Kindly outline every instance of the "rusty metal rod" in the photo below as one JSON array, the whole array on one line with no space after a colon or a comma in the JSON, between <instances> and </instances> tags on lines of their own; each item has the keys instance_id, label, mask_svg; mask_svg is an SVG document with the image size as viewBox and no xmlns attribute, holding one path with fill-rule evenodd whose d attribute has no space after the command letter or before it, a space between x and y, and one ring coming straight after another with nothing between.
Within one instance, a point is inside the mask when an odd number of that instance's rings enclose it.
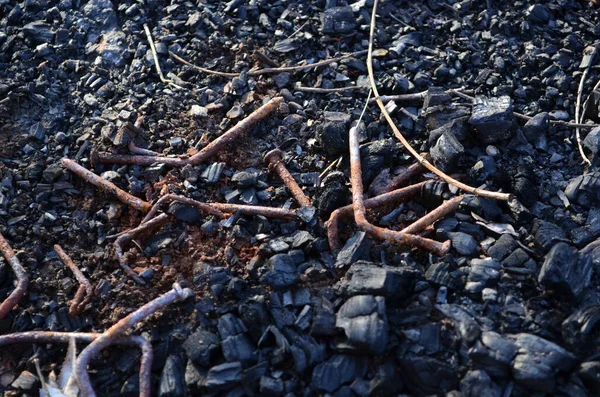
<instances>
[{"instance_id":1,"label":"rusty metal rod","mask_svg":"<svg viewBox=\"0 0 600 397\"><path fill-rule=\"evenodd\" d=\"M159 310L177 301L184 300L194 295L194 292L188 288L182 288L178 284L174 284L172 290L151 301L119 321L97 338L81 352L77 358L75 365L75 374L83 397L95 397L96 395L92 387L87 369L88 364L91 358L95 356L99 351L113 343L114 339L122 336L134 325L138 322L145 319Z\"/></svg>"},{"instance_id":2,"label":"rusty metal rod","mask_svg":"<svg viewBox=\"0 0 600 397\"><path fill-rule=\"evenodd\" d=\"M146 283L126 262L123 250L123 245L134 238L136 234L141 232L163 224L168 220L168 214L162 214L149 221L141 224L137 227L128 231L128 232L121 235L115 240L114 245L116 254L118 258L119 264L124 270L128 276L141 285L145 285Z\"/></svg>"},{"instance_id":3,"label":"rusty metal rod","mask_svg":"<svg viewBox=\"0 0 600 397\"><path fill-rule=\"evenodd\" d=\"M150 203L140 199L124 191L111 182L99 176L83 167L74 161L63 157L62 162L63 166L78 176L90 183L101 189L111 193L117 197L122 202L134 208L143 212L147 212L151 207Z\"/></svg>"},{"instance_id":4,"label":"rusty metal rod","mask_svg":"<svg viewBox=\"0 0 600 397\"><path fill-rule=\"evenodd\" d=\"M77 316L85 307L93 297L93 288L90 282L67 254L60 245L57 244L53 246L55 251L61 260L73 273L80 285L70 306L69 313L73 316Z\"/></svg>"},{"instance_id":5,"label":"rusty metal rod","mask_svg":"<svg viewBox=\"0 0 600 397\"><path fill-rule=\"evenodd\" d=\"M298 203L302 206L311 206L311 200L307 197L302 189L284 165L282 157L282 151L278 149L274 149L267 153L264 158L270 169L273 169L277 173Z\"/></svg>"},{"instance_id":6,"label":"rusty metal rod","mask_svg":"<svg viewBox=\"0 0 600 397\"><path fill-rule=\"evenodd\" d=\"M184 196L177 195L173 194L167 194L158 199L154 204L150 210L143 219L142 223L146 222L151 219L165 202L170 201L174 201L181 202L188 205L195 207L202 211L216 216L220 218L225 218L226 216L222 211L216 208L210 203L206 203L191 199Z\"/></svg>"},{"instance_id":7,"label":"rusty metal rod","mask_svg":"<svg viewBox=\"0 0 600 397\"><path fill-rule=\"evenodd\" d=\"M421 182L416 184L412 185L386 193L364 200L364 205L365 209L375 208L394 203L406 201L419 195L425 182ZM352 204L339 208L332 212L327 224L327 234L330 247L334 250L342 249L339 239L339 225L341 220L345 217L352 215L354 212Z\"/></svg>"},{"instance_id":8,"label":"rusty metal rod","mask_svg":"<svg viewBox=\"0 0 600 397\"><path fill-rule=\"evenodd\" d=\"M436 208L422 217L420 218L410 225L401 230L401 232L406 233L418 233L425 230L426 228L430 226L438 220L454 212L458 207L462 200L464 196L461 195L446 201Z\"/></svg>"},{"instance_id":9,"label":"rusty metal rod","mask_svg":"<svg viewBox=\"0 0 600 397\"><path fill-rule=\"evenodd\" d=\"M410 180L423 173L426 169L419 163L412 163L408 168L398 175L392 178L390 182L386 185L382 187L372 184L369 188L369 192L373 195L380 195L394 190L407 185L410 181ZM429 160L429 154L423 154L423 157Z\"/></svg>"},{"instance_id":10,"label":"rusty metal rod","mask_svg":"<svg viewBox=\"0 0 600 397\"><path fill-rule=\"evenodd\" d=\"M244 133L248 132L250 128L270 114L275 111L284 100L282 97L275 97L257 109L229 130L211 142L197 153L188 158L151 156L122 155L107 153L94 153L91 161L101 163L126 164L146 165L147 166L156 163L162 163L174 167L181 167L190 164L195 166L206 161L211 158L229 143L236 139Z\"/></svg>"},{"instance_id":11,"label":"rusty metal rod","mask_svg":"<svg viewBox=\"0 0 600 397\"><path fill-rule=\"evenodd\" d=\"M365 216L366 212L364 204L362 174L358 133L357 128L351 127L349 136L352 194L355 222L362 230L375 237L397 243L401 243L425 249L439 256L445 255L450 248L450 240L443 243L433 240L411 234L404 233L376 226L369 223Z\"/></svg>"},{"instance_id":12,"label":"rusty metal rod","mask_svg":"<svg viewBox=\"0 0 600 397\"><path fill-rule=\"evenodd\" d=\"M14 306L18 304L26 292L28 287L29 278L25 270L21 264L14 251L2 234L0 234L0 250L5 259L11 267L15 275L17 281L15 289L10 294L0 305L0 320L6 317L8 313L12 310Z\"/></svg>"},{"instance_id":13,"label":"rusty metal rod","mask_svg":"<svg viewBox=\"0 0 600 397\"><path fill-rule=\"evenodd\" d=\"M0 336L0 346L25 343L47 343L51 344L60 343L68 343L72 337L77 341L88 343L92 342L101 336L101 333L69 332L35 331L19 332ZM153 351L151 343L141 336L123 336L114 339L111 344L134 346L138 346L142 352L140 363L139 382L139 386L140 390L139 397L151 397L151 371L153 356Z\"/></svg>"}]
</instances>

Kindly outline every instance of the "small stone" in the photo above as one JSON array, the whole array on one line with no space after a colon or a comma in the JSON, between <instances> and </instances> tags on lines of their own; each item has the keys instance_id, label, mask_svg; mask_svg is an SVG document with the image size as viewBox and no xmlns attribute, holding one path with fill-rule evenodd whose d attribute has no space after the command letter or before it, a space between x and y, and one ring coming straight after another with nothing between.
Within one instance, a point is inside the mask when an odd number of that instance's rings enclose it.
<instances>
[{"instance_id":1,"label":"small stone","mask_svg":"<svg viewBox=\"0 0 600 397\"><path fill-rule=\"evenodd\" d=\"M239 106L234 106L227 112L226 116L231 119L235 119L240 117L244 115L244 110Z\"/></svg>"},{"instance_id":2,"label":"small stone","mask_svg":"<svg viewBox=\"0 0 600 397\"><path fill-rule=\"evenodd\" d=\"M209 116L208 115L208 109L202 106L196 105L192 105L190 111L190 115L196 117L200 117L200 118Z\"/></svg>"}]
</instances>

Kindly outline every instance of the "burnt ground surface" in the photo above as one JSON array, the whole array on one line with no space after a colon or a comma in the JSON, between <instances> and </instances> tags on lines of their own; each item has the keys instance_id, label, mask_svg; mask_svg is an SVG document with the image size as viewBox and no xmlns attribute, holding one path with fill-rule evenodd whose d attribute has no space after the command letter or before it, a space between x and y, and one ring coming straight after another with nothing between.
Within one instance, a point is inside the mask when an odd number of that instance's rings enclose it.
<instances>
[{"instance_id":1,"label":"burnt ground surface","mask_svg":"<svg viewBox=\"0 0 600 397\"><path fill-rule=\"evenodd\" d=\"M154 344L153 393L160 396L207 395L428 395L449 393L454 396L598 395L600 390L598 253L592 243L600 236L600 174L597 170L600 130L581 129L592 166L585 169L577 150L574 129L547 120L574 120L578 85L588 63L592 63L582 88L585 101L600 78L600 70L583 50L599 43L598 9L592 2L580 0L503 1L386 1L379 6L375 43L375 71L381 93L391 95L429 91L423 101L388 103L396 122L418 150L430 152L436 165L468 183L515 194L521 206L467 196L456 213L438 222L429 237L452 241L453 248L445 258L364 236L348 221L342 230L342 252L329 250L324 225L332 210L350 202L347 129L357 120L366 99L366 89L324 94L301 92L296 86L334 88L366 82L365 55L309 70L249 77L243 73L254 68L295 65L366 49L372 3L335 1L158 1L0 0L0 226L32 279L26 296L0 324L0 334L32 330L101 332L134 309L165 292L177 281L194 289L196 297L174 305L139 324L132 333L145 336ZM129 264L149 282L143 287L128 279L119 267L109 235L137 226L143 216L61 168L60 158L69 157L150 203L170 191L200 200L296 207L284 185L266 168L261 155L276 146L285 150L285 163L313 200L319 218L287 221L235 215L222 223L187 206L170 205L171 223L127 245ZM192 167L90 165L91 150L127 153L124 128L141 116L143 133L133 137L137 146L170 155L195 152L270 98L282 95L286 104L206 164ZM400 172L413 161L398 142L373 103L360 125L365 186ZM63 362L65 347L16 345L0 349L0 389L6 396L39 394L32 357L39 357L44 376ZM91 363L90 375L100 396L137 395L138 351L111 348ZM457 192L442 183L429 182L419 199L369 213L373 222L399 229ZM67 313L77 285L72 273L62 265L51 247L60 243L93 283L96 295L78 318ZM142 24L150 26L164 74L183 89L159 81ZM206 75L169 58L169 50L198 65L215 70L242 73L235 78ZM0 300L13 289L13 274L5 260L0 263ZM597 92L587 104L583 120L598 124ZM476 103L440 92L452 88L471 90ZM511 113L511 109L537 118L526 124ZM320 178L320 174L341 156L342 160Z\"/></svg>"}]
</instances>

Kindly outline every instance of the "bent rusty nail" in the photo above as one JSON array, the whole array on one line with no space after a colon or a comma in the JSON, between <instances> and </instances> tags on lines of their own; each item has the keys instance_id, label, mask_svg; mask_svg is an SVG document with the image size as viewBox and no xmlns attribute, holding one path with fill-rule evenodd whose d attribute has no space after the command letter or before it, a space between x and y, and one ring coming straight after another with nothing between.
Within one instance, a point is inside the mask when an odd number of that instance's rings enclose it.
<instances>
[{"instance_id":1,"label":"bent rusty nail","mask_svg":"<svg viewBox=\"0 0 600 397\"><path fill-rule=\"evenodd\" d=\"M443 243L411 234L404 233L376 226L368 222L366 218L366 212L364 204L362 176L358 131L354 126L350 130L349 137L351 173L352 197L355 221L358 226L366 232L379 238L398 243L402 243L425 249L439 256L445 255L450 248L450 240Z\"/></svg>"},{"instance_id":2,"label":"bent rusty nail","mask_svg":"<svg viewBox=\"0 0 600 397\"><path fill-rule=\"evenodd\" d=\"M226 216L223 212L216 208L210 203L206 203L191 199L187 197L182 196L173 194L167 194L156 201L150 210L143 219L142 224L153 218L156 213L160 208L166 201L175 201L184 203L197 208L202 211L216 216L220 218L225 218Z\"/></svg>"},{"instance_id":3,"label":"bent rusty nail","mask_svg":"<svg viewBox=\"0 0 600 397\"><path fill-rule=\"evenodd\" d=\"M159 297L151 301L119 321L96 339L82 351L77 358L75 365L75 375L78 381L83 397L95 397L96 395L92 387L87 369L88 364L91 358L95 356L100 350L111 344L114 339L124 335L126 331L138 322L148 317L157 311L177 301L184 300L194 295L194 292L188 288L183 288L178 284L174 284L173 289Z\"/></svg>"},{"instance_id":4,"label":"bent rusty nail","mask_svg":"<svg viewBox=\"0 0 600 397\"><path fill-rule=\"evenodd\" d=\"M109 192L116 196L120 201L140 211L147 212L151 207L150 203L144 201L126 192L119 188L111 182L99 176L70 159L64 158L62 160L63 166L78 176L101 189Z\"/></svg>"},{"instance_id":5,"label":"bent rusty nail","mask_svg":"<svg viewBox=\"0 0 600 397\"><path fill-rule=\"evenodd\" d=\"M29 278L25 270L18 259L14 251L1 233L0 236L0 250L5 259L11 267L15 275L17 281L15 289L10 294L0 305L0 320L6 317L8 313L12 310L15 305L17 305L27 290Z\"/></svg>"},{"instance_id":6,"label":"bent rusty nail","mask_svg":"<svg viewBox=\"0 0 600 397\"><path fill-rule=\"evenodd\" d=\"M102 335L101 333L69 332L37 331L29 331L27 332L18 332L0 336L0 346L25 343L48 343L52 344L59 343L68 343L73 337L76 341L90 343L97 339ZM136 346L140 348L142 355L140 360L139 383L139 397L151 397L151 369L153 358L153 351L151 343L141 336L123 336L114 339L110 344Z\"/></svg>"},{"instance_id":7,"label":"bent rusty nail","mask_svg":"<svg viewBox=\"0 0 600 397\"><path fill-rule=\"evenodd\" d=\"M244 215L260 215L271 218L291 219L296 216L296 212L293 210L283 208L259 206L237 204L219 203L210 203L216 208L224 212L231 213L239 212Z\"/></svg>"},{"instance_id":8,"label":"bent rusty nail","mask_svg":"<svg viewBox=\"0 0 600 397\"><path fill-rule=\"evenodd\" d=\"M134 238L136 234L160 225L166 222L168 218L168 214L162 214L147 222L143 223L137 227L119 236L114 242L115 250L120 265L129 277L141 285L145 285L146 283L126 262L123 250L123 245L128 241Z\"/></svg>"},{"instance_id":9,"label":"bent rusty nail","mask_svg":"<svg viewBox=\"0 0 600 397\"><path fill-rule=\"evenodd\" d=\"M181 167L188 164L197 165L208 160L229 143L244 133L248 132L251 127L263 119L268 115L277 109L280 104L285 100L281 97L275 97L254 111L250 115L223 134L211 142L194 155L188 158L177 158L154 156L118 155L107 153L95 153L92 161L102 163L127 164L145 165L146 166L156 163L161 163L175 167Z\"/></svg>"},{"instance_id":10,"label":"bent rusty nail","mask_svg":"<svg viewBox=\"0 0 600 397\"><path fill-rule=\"evenodd\" d=\"M364 200L365 209L375 208L394 203L401 202L414 198L421 192L423 185L427 182L422 182L412 185L386 193ZM342 249L339 239L339 226L340 222L343 218L353 214L353 205L351 204L346 206L339 208L332 212L327 224L327 234L330 247L334 250Z\"/></svg>"},{"instance_id":11,"label":"bent rusty nail","mask_svg":"<svg viewBox=\"0 0 600 397\"><path fill-rule=\"evenodd\" d=\"M61 260L73 273L80 285L70 306L69 314L76 317L85 307L85 305L93 298L93 288L90 282L67 254L60 245L57 244L53 246L55 251Z\"/></svg>"},{"instance_id":12,"label":"bent rusty nail","mask_svg":"<svg viewBox=\"0 0 600 397\"><path fill-rule=\"evenodd\" d=\"M269 164L269 168L274 170L282 180L293 196L301 206L310 206L311 202L302 189L287 169L283 163L282 156L282 151L278 149L273 149L264 156L264 160Z\"/></svg>"},{"instance_id":13,"label":"bent rusty nail","mask_svg":"<svg viewBox=\"0 0 600 397\"><path fill-rule=\"evenodd\" d=\"M138 147L137 147L133 141L132 141L128 143L128 148L132 153L140 155L152 156L155 157L160 156L160 154L151 150Z\"/></svg>"},{"instance_id":14,"label":"bent rusty nail","mask_svg":"<svg viewBox=\"0 0 600 397\"><path fill-rule=\"evenodd\" d=\"M418 233L424 230L429 226L430 226L438 220L455 211L458 207L462 200L464 196L460 195L446 201L436 208L403 229L400 231L403 233Z\"/></svg>"}]
</instances>

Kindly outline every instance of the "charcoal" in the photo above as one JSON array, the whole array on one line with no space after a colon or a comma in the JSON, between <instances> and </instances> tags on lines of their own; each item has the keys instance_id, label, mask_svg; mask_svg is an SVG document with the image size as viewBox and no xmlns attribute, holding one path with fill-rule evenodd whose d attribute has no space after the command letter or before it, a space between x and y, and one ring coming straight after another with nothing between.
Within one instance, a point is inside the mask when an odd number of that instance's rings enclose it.
<instances>
[{"instance_id":1,"label":"charcoal","mask_svg":"<svg viewBox=\"0 0 600 397\"><path fill-rule=\"evenodd\" d=\"M475 283L481 287L475 292L481 292L485 287L492 286L499 278L502 265L497 261L491 258L479 259L477 258L470 261L470 267L469 274L467 279L468 283Z\"/></svg>"},{"instance_id":2,"label":"charcoal","mask_svg":"<svg viewBox=\"0 0 600 397\"><path fill-rule=\"evenodd\" d=\"M205 182L209 184L213 184L219 181L221 175L225 167L225 163L220 162L218 163L212 163L205 169L201 175L201 177Z\"/></svg>"},{"instance_id":3,"label":"charcoal","mask_svg":"<svg viewBox=\"0 0 600 397\"><path fill-rule=\"evenodd\" d=\"M562 322L562 327L561 329L564 340L572 346L579 344L583 344L592 331L593 331L600 320L600 305L592 305L579 309L574 312Z\"/></svg>"},{"instance_id":4,"label":"charcoal","mask_svg":"<svg viewBox=\"0 0 600 397\"><path fill-rule=\"evenodd\" d=\"M350 191L346 186L347 180L343 173L335 171L328 174L323 180L321 184L322 187L318 191L313 204L318 208L318 212L320 217L324 218L328 217L336 209L342 207L350 203Z\"/></svg>"},{"instance_id":5,"label":"charcoal","mask_svg":"<svg viewBox=\"0 0 600 397\"><path fill-rule=\"evenodd\" d=\"M466 196L461 203L460 208L465 207L466 210L471 211L483 217L488 221L500 221L504 212L498 207L497 201L487 198L479 196Z\"/></svg>"},{"instance_id":6,"label":"charcoal","mask_svg":"<svg viewBox=\"0 0 600 397\"><path fill-rule=\"evenodd\" d=\"M498 397L502 396L502 390L500 386L494 382L486 372L482 370L474 370L467 373L461 381L460 386L460 390L463 397L476 397L483 396Z\"/></svg>"},{"instance_id":7,"label":"charcoal","mask_svg":"<svg viewBox=\"0 0 600 397\"><path fill-rule=\"evenodd\" d=\"M577 371L577 374L581 379L585 385L594 395L598 395L600 392L600 361L588 361L590 362L585 362L580 365Z\"/></svg>"},{"instance_id":8,"label":"charcoal","mask_svg":"<svg viewBox=\"0 0 600 397\"><path fill-rule=\"evenodd\" d=\"M266 376L260 377L260 391L261 395L276 397L274 396L280 396L284 394L284 384L282 379L278 379Z\"/></svg>"},{"instance_id":9,"label":"charcoal","mask_svg":"<svg viewBox=\"0 0 600 397\"><path fill-rule=\"evenodd\" d=\"M47 130L42 123L35 123L30 127L29 131L29 135L34 138L40 141L44 141L45 136L46 138Z\"/></svg>"},{"instance_id":10,"label":"charcoal","mask_svg":"<svg viewBox=\"0 0 600 397\"><path fill-rule=\"evenodd\" d=\"M600 172L588 172L571 180L567 186L564 192L567 197L572 203L576 203L586 208L594 207L600 199Z\"/></svg>"},{"instance_id":11,"label":"charcoal","mask_svg":"<svg viewBox=\"0 0 600 397\"><path fill-rule=\"evenodd\" d=\"M311 386L319 390L322 390L330 393L335 391L343 385L351 383L355 379L365 375L368 367L368 359L360 357L341 354L337 354L332 356L326 361L318 365L313 369Z\"/></svg>"},{"instance_id":12,"label":"charcoal","mask_svg":"<svg viewBox=\"0 0 600 397\"><path fill-rule=\"evenodd\" d=\"M452 247L459 253L463 255L474 255L478 252L480 248L479 244L474 237L468 234L461 232L449 232L448 236L452 243Z\"/></svg>"},{"instance_id":13,"label":"charcoal","mask_svg":"<svg viewBox=\"0 0 600 397\"><path fill-rule=\"evenodd\" d=\"M471 360L475 368L484 370L492 376L500 378L506 378L510 372L511 364L517 354L519 347L511 340L506 338L495 332L486 331L481 333L481 337L468 351L468 356Z\"/></svg>"},{"instance_id":14,"label":"charcoal","mask_svg":"<svg viewBox=\"0 0 600 397\"><path fill-rule=\"evenodd\" d=\"M345 7L335 7L327 9L322 15L321 20L321 31L326 34L336 34L353 33L356 28L356 20L352 8L347 6Z\"/></svg>"},{"instance_id":15,"label":"charcoal","mask_svg":"<svg viewBox=\"0 0 600 397\"><path fill-rule=\"evenodd\" d=\"M199 222L202 218L202 212L198 209L189 205L182 203L178 202L174 202L170 204L167 212L174 215L179 220L187 223L194 224Z\"/></svg>"},{"instance_id":16,"label":"charcoal","mask_svg":"<svg viewBox=\"0 0 600 397\"><path fill-rule=\"evenodd\" d=\"M409 391L415 395L428 395L442 393L447 393L457 388L459 386L457 372L449 365L436 359L428 357L422 357L414 355L410 355L399 359L402 378Z\"/></svg>"},{"instance_id":17,"label":"charcoal","mask_svg":"<svg viewBox=\"0 0 600 397\"><path fill-rule=\"evenodd\" d=\"M551 248L556 244L560 242L569 242L569 241L564 231L558 226L550 222L543 221L536 219L534 226L534 240L537 246L547 252Z\"/></svg>"},{"instance_id":18,"label":"charcoal","mask_svg":"<svg viewBox=\"0 0 600 397\"><path fill-rule=\"evenodd\" d=\"M339 252L336 259L335 266L338 268L343 268L355 262L362 257L364 257L369 251L371 245L371 241L363 231L357 231L349 238L343 248Z\"/></svg>"},{"instance_id":19,"label":"charcoal","mask_svg":"<svg viewBox=\"0 0 600 397\"><path fill-rule=\"evenodd\" d=\"M498 240L489 248L488 253L489 256L498 261L501 261L512 253L518 247L517 243L511 235L507 234L502 234Z\"/></svg>"},{"instance_id":20,"label":"charcoal","mask_svg":"<svg viewBox=\"0 0 600 397\"><path fill-rule=\"evenodd\" d=\"M11 384L12 387L26 392L37 392L39 385L39 378L32 373L28 371L23 371Z\"/></svg>"},{"instance_id":21,"label":"charcoal","mask_svg":"<svg viewBox=\"0 0 600 397\"><path fill-rule=\"evenodd\" d=\"M528 19L534 23L542 24L546 24L552 17L552 13L550 11L545 5L541 4L537 4L530 6L527 12Z\"/></svg>"},{"instance_id":22,"label":"charcoal","mask_svg":"<svg viewBox=\"0 0 600 397\"><path fill-rule=\"evenodd\" d=\"M473 179L478 183L483 183L488 180L492 178L497 172L497 168L493 158L490 156L483 156L469 169L468 173L469 177Z\"/></svg>"},{"instance_id":23,"label":"charcoal","mask_svg":"<svg viewBox=\"0 0 600 397\"><path fill-rule=\"evenodd\" d=\"M321 336L334 335L338 332L335 327L336 319L336 315L332 303L324 298L321 298L319 304L315 306L315 311L311 328L310 334L314 336Z\"/></svg>"},{"instance_id":24,"label":"charcoal","mask_svg":"<svg viewBox=\"0 0 600 397\"><path fill-rule=\"evenodd\" d=\"M344 343L344 350L348 348L353 351L369 354L382 355L387 346L388 334L388 327L385 309L385 300L381 297L376 297L369 295L359 295L350 298L345 302L339 310L336 317L336 327L344 329L347 339Z\"/></svg>"},{"instance_id":25,"label":"charcoal","mask_svg":"<svg viewBox=\"0 0 600 397\"><path fill-rule=\"evenodd\" d=\"M524 265L529 259L530 261L529 255L520 247L515 250L502 261L502 267L520 267Z\"/></svg>"},{"instance_id":26,"label":"charcoal","mask_svg":"<svg viewBox=\"0 0 600 397\"><path fill-rule=\"evenodd\" d=\"M341 293L345 295L359 295L368 294L392 297L395 299L402 299L410 295L414 289L414 284L417 277L418 273L411 268L407 267L401 267L379 266L376 263L364 261L357 261L350 267L346 273L346 278L340 281L338 287Z\"/></svg>"},{"instance_id":27,"label":"charcoal","mask_svg":"<svg viewBox=\"0 0 600 397\"><path fill-rule=\"evenodd\" d=\"M585 255L580 256L576 248L570 246L563 242L554 245L545 258L538 279L539 283L548 289L559 291L579 297L588 285L590 281L594 265L591 256Z\"/></svg>"},{"instance_id":28,"label":"charcoal","mask_svg":"<svg viewBox=\"0 0 600 397\"><path fill-rule=\"evenodd\" d=\"M23 26L23 32L25 36L37 44L46 43L50 43L53 41L55 34L50 25L42 21L33 21Z\"/></svg>"},{"instance_id":29,"label":"charcoal","mask_svg":"<svg viewBox=\"0 0 600 397\"><path fill-rule=\"evenodd\" d=\"M239 335L231 336L224 338L221 343L221 347L223 355L227 361L232 362L237 361L244 362L255 359L254 355L255 347L246 334L240 334Z\"/></svg>"},{"instance_id":30,"label":"charcoal","mask_svg":"<svg viewBox=\"0 0 600 397\"><path fill-rule=\"evenodd\" d=\"M431 265L427 270L425 274L426 280L435 284L447 287L454 290L461 290L465 284L464 275L458 268L455 263L443 261L441 261Z\"/></svg>"},{"instance_id":31,"label":"charcoal","mask_svg":"<svg viewBox=\"0 0 600 397\"><path fill-rule=\"evenodd\" d=\"M484 145L497 142L510 138L513 132L515 121L512 111L512 99L508 96L488 98L477 96L474 103L473 112L468 122L476 129L478 137Z\"/></svg>"},{"instance_id":32,"label":"charcoal","mask_svg":"<svg viewBox=\"0 0 600 397\"><path fill-rule=\"evenodd\" d=\"M468 312L460 306L449 304L439 304L434 307L453 321L455 328L457 332L467 345L473 344L479 336L481 332L480 328L472 314Z\"/></svg>"},{"instance_id":33,"label":"charcoal","mask_svg":"<svg viewBox=\"0 0 600 397\"><path fill-rule=\"evenodd\" d=\"M445 172L451 172L455 171L455 167L459 159L464 153L464 147L452 133L446 130L438 139L436 143L432 148L430 152L434 164L441 170Z\"/></svg>"},{"instance_id":34,"label":"charcoal","mask_svg":"<svg viewBox=\"0 0 600 397\"><path fill-rule=\"evenodd\" d=\"M598 157L600 149L600 127L596 127L588 132L583 142L583 145L592 152L593 157L596 158Z\"/></svg>"},{"instance_id":35,"label":"charcoal","mask_svg":"<svg viewBox=\"0 0 600 397\"><path fill-rule=\"evenodd\" d=\"M548 393L552 393L556 385L556 375L561 371L571 371L577 362L574 355L556 344L532 334L521 333L510 337L519 349L512 364L512 373L515 380L520 383L532 389Z\"/></svg>"},{"instance_id":36,"label":"charcoal","mask_svg":"<svg viewBox=\"0 0 600 397\"><path fill-rule=\"evenodd\" d=\"M523 133L526 139L537 148L539 148L539 145L546 140L546 133L548 129L549 121L549 117L548 113L539 113L529 120L527 122L523 128Z\"/></svg>"},{"instance_id":37,"label":"charcoal","mask_svg":"<svg viewBox=\"0 0 600 397\"><path fill-rule=\"evenodd\" d=\"M393 359L388 359L378 368L372 380L371 379L368 395L372 395L389 396L398 394L403 389L403 385L400 378L396 376L396 370L397 366Z\"/></svg>"},{"instance_id":38,"label":"charcoal","mask_svg":"<svg viewBox=\"0 0 600 397\"><path fill-rule=\"evenodd\" d=\"M174 355L170 355L167 359L160 377L160 381L158 391L158 397L177 397L186 395L186 387L184 365L183 360L178 356Z\"/></svg>"},{"instance_id":39,"label":"charcoal","mask_svg":"<svg viewBox=\"0 0 600 397\"><path fill-rule=\"evenodd\" d=\"M435 106L428 106L422 114L424 118L427 127L431 132L453 122L455 120L461 120L468 116L469 112L466 108L457 106L450 106L439 105Z\"/></svg>"},{"instance_id":40,"label":"charcoal","mask_svg":"<svg viewBox=\"0 0 600 397\"><path fill-rule=\"evenodd\" d=\"M320 144L325 150L329 156L333 157L345 153L348 149L348 128L345 123L333 122L326 122L317 126L317 138Z\"/></svg>"},{"instance_id":41,"label":"charcoal","mask_svg":"<svg viewBox=\"0 0 600 397\"><path fill-rule=\"evenodd\" d=\"M210 366L211 361L215 356L219 349L220 343L218 336L210 332L200 329L190 335L186 340L183 345L188 358L197 364L206 367Z\"/></svg>"},{"instance_id":42,"label":"charcoal","mask_svg":"<svg viewBox=\"0 0 600 397\"><path fill-rule=\"evenodd\" d=\"M261 281L266 283L275 288L284 288L295 284L299 278L299 274L293 260L289 255L283 254L278 254L271 257L267 262L268 271L261 277Z\"/></svg>"},{"instance_id":43,"label":"charcoal","mask_svg":"<svg viewBox=\"0 0 600 397\"><path fill-rule=\"evenodd\" d=\"M209 389L228 389L233 387L242 380L242 366L240 362L233 362L219 365L212 367L208 372L205 384Z\"/></svg>"}]
</instances>

